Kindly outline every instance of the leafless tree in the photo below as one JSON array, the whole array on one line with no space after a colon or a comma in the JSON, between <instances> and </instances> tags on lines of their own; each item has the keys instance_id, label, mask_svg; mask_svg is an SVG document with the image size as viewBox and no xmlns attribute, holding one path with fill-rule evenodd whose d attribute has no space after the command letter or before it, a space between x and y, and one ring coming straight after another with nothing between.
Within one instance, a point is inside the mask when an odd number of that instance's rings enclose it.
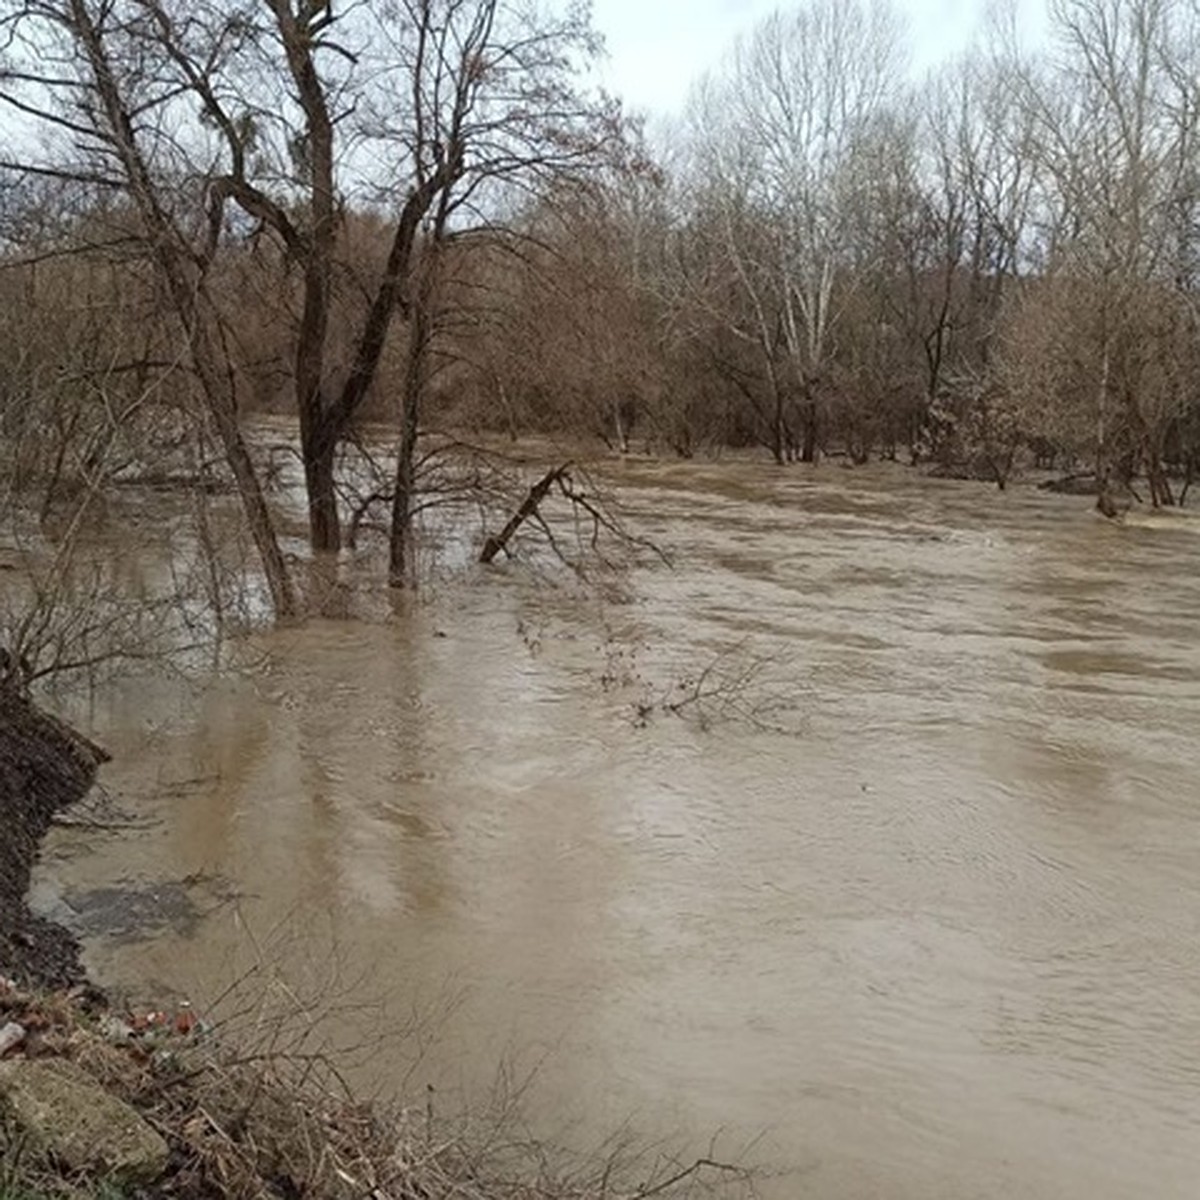
<instances>
[{"instance_id":1,"label":"leafless tree","mask_svg":"<svg viewBox=\"0 0 1200 1200\"><path fill-rule=\"evenodd\" d=\"M146 53L150 18L141 5L94 5L85 0L36 0L0 7L4 57L0 62L0 103L27 124L7 166L119 192L137 214L128 231L144 241L186 337L190 360L240 493L278 616L287 618L297 610L294 592L265 499L237 418L238 398L224 331L206 281L218 231L197 229L201 192L187 171L186 132L180 129L178 82L164 75L157 57ZM220 59L230 51L228 41L214 43L209 52Z\"/></svg>"},{"instance_id":2,"label":"leafless tree","mask_svg":"<svg viewBox=\"0 0 1200 1200\"><path fill-rule=\"evenodd\" d=\"M815 458L818 442L818 394L826 377L838 318L838 286L847 247L842 184L856 153L898 87L903 60L899 20L886 4L816 0L808 6L767 18L735 50L724 73L706 80L693 101L697 203L706 214L728 281L720 291L737 294L741 302L726 325L737 339L754 349L767 385L771 450L779 462L797 452L805 462Z\"/></svg>"},{"instance_id":3,"label":"leafless tree","mask_svg":"<svg viewBox=\"0 0 1200 1200\"><path fill-rule=\"evenodd\" d=\"M236 375L211 281L214 262L232 235L266 233L278 247L281 266L302 279L292 370L314 550L337 550L341 539L335 475L337 449L369 393L398 313L411 321L410 347L422 347L421 280L437 257L421 250L470 226L502 219L508 190L597 160L621 137L618 111L576 90L576 72L598 46L580 6L556 14L498 0L408 0L338 11L330 0L184 4L171 0L132 0L100 5L87 0L29 0L0 9L6 44L0 99L31 128L9 166L84 179L128 197L189 340L192 369L201 382L245 503L280 615L295 610L291 584L237 420ZM330 330L341 302L335 256L347 205L368 206L385 217L387 253L370 283L348 355L331 354ZM401 410L401 463L410 462L420 416L420 369L410 364ZM403 476L397 489L399 526L407 523Z\"/></svg>"},{"instance_id":4,"label":"leafless tree","mask_svg":"<svg viewBox=\"0 0 1200 1200\"><path fill-rule=\"evenodd\" d=\"M1146 471L1154 504L1174 502L1164 463L1168 441L1195 400L1186 380L1196 325L1189 260L1195 235L1193 215L1196 172L1195 42L1187 36L1188 10L1172 0L1056 0L1051 9L1056 39L1055 57L1039 79L1025 79L1024 99L1036 116L1037 147L1048 183L1041 207L1045 230L1037 259L1038 277L1028 302L1074 333L1070 341L1043 342L1042 348L1063 357L1042 367L1047 378L1060 380L1059 400L1081 414L1071 425L1091 431L1074 449L1093 458L1106 510L1114 508L1113 494L1127 492L1138 469Z\"/></svg>"}]
</instances>

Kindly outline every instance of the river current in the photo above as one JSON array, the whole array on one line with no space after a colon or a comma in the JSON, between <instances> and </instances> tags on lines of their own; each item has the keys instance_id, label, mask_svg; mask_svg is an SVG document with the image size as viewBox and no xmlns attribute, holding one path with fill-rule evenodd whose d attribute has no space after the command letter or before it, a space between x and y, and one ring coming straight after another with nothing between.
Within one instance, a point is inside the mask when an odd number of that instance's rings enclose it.
<instances>
[{"instance_id":1,"label":"river current","mask_svg":"<svg viewBox=\"0 0 1200 1200\"><path fill-rule=\"evenodd\" d=\"M670 551L671 568L649 558L621 583L590 590L512 564L444 579L387 620L325 620L257 637L235 675L145 678L102 692L84 716L115 756L104 783L134 828L59 831L34 889L40 904L84 928L88 964L103 983L147 996L166 986L205 1006L256 963L302 978L337 1001L313 1018L359 1049L353 1070L367 1088L431 1083L470 1094L488 1086L502 1060L538 1066L530 1090L531 1121L596 1137L620 1125L703 1148L712 1134L770 1169L759 1188L767 1196L1181 1200L1200 1191L1200 521L1185 514L1106 523L1081 499L920 478L897 468L780 470L753 463L630 463L606 468L633 528ZM96 898L117 885L142 897L143 922L87 925ZM414 1063L413 1038L376 1039L415 1020L422 1057Z\"/></svg>"}]
</instances>

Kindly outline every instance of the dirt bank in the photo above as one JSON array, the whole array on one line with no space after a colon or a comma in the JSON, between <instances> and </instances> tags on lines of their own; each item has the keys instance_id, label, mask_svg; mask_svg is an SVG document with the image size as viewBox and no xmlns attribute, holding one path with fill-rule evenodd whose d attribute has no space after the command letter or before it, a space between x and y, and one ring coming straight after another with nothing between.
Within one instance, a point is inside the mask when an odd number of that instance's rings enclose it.
<instances>
[{"instance_id":1,"label":"dirt bank","mask_svg":"<svg viewBox=\"0 0 1200 1200\"><path fill-rule=\"evenodd\" d=\"M745 1172L707 1159L682 1164L657 1152L631 1158L621 1141L583 1162L566 1157L552 1170L547 1147L530 1142L510 1101L488 1111L448 1119L435 1116L431 1099L416 1108L367 1106L348 1094L336 1064L311 1051L287 1050L280 1026L270 1021L254 1040L224 1038L184 1005L174 1012L117 1012L83 980L75 942L68 932L30 914L24 902L32 865L55 814L85 796L106 753L11 691L0 689L0 1168L0 1196L64 1197L133 1193L147 1200L385 1200L453 1195L475 1200L582 1200L657 1195L750 1194Z\"/></svg>"},{"instance_id":2,"label":"dirt bank","mask_svg":"<svg viewBox=\"0 0 1200 1200\"><path fill-rule=\"evenodd\" d=\"M56 814L81 799L91 787L97 768L107 757L102 749L40 710L11 689L0 687L0 973L35 986L63 987L83 979L75 940L67 931L28 912L25 901L30 875L42 839Z\"/></svg>"}]
</instances>

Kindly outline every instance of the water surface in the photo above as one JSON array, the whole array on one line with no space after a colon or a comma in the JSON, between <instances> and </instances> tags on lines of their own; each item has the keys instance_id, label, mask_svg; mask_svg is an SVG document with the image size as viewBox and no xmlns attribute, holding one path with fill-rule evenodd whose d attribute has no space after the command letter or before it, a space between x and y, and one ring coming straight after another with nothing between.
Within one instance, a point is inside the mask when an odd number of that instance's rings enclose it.
<instances>
[{"instance_id":1,"label":"water surface","mask_svg":"<svg viewBox=\"0 0 1200 1200\"><path fill-rule=\"evenodd\" d=\"M452 997L419 1079L481 1087L506 1049L544 1057L533 1112L572 1115L596 1132L628 1119L653 1136L676 1131L700 1144L719 1127L731 1146L762 1134L755 1156L793 1173L762 1185L768 1196L935 1198L1196 1196L1200 1153L1200 523L1184 516L1116 527L1093 516L1086 500L920 479L896 470L779 471L760 464L631 464L610 469L635 526L671 550L675 565L638 568L622 601L586 600L512 566L437 585L430 600L385 622L322 621L260 639L261 661L234 679L141 681L96 706L92 725L117 756L106 782L145 828L57 837L38 887L52 907L120 879L143 887L201 875L200 915L129 936L89 936L88 961L103 981L148 993L161 984L209 997L259 952L346 980L404 1013ZM403 1051L382 1049L358 1069L384 1088L412 1066ZM717 693L674 714L662 709L701 679ZM341 1030L371 1031L373 1016L345 1009Z\"/></svg>"}]
</instances>

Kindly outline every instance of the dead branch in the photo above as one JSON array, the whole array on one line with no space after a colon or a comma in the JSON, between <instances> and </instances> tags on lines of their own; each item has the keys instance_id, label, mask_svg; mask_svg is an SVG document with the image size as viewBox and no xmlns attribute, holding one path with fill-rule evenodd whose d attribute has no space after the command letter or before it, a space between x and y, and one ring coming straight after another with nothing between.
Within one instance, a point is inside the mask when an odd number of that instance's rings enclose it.
<instances>
[{"instance_id":1,"label":"dead branch","mask_svg":"<svg viewBox=\"0 0 1200 1200\"><path fill-rule=\"evenodd\" d=\"M669 714L694 723L704 731L717 722L734 722L762 732L794 733L797 722L783 718L795 709L795 695L790 688L775 687L767 677L769 669L778 663L771 657L753 651L743 642L718 652L695 676L686 677L659 694L651 693L634 704L636 726L644 727L655 713Z\"/></svg>"},{"instance_id":2,"label":"dead branch","mask_svg":"<svg viewBox=\"0 0 1200 1200\"><path fill-rule=\"evenodd\" d=\"M745 1169L707 1157L703 1157L696 1160L667 1178L651 1186L639 1189L635 1196L640 1200L667 1192L681 1183L693 1179L706 1170L737 1177L744 1180L747 1174Z\"/></svg>"},{"instance_id":3,"label":"dead branch","mask_svg":"<svg viewBox=\"0 0 1200 1200\"><path fill-rule=\"evenodd\" d=\"M549 471L535 484L531 487L525 499L498 536L489 536L484 545L479 561L483 564L490 564L501 551L505 550L510 540L527 520L537 514L540 505L556 482L562 486L563 479L567 477L571 464L570 462ZM564 494L570 494L564 487Z\"/></svg>"}]
</instances>

